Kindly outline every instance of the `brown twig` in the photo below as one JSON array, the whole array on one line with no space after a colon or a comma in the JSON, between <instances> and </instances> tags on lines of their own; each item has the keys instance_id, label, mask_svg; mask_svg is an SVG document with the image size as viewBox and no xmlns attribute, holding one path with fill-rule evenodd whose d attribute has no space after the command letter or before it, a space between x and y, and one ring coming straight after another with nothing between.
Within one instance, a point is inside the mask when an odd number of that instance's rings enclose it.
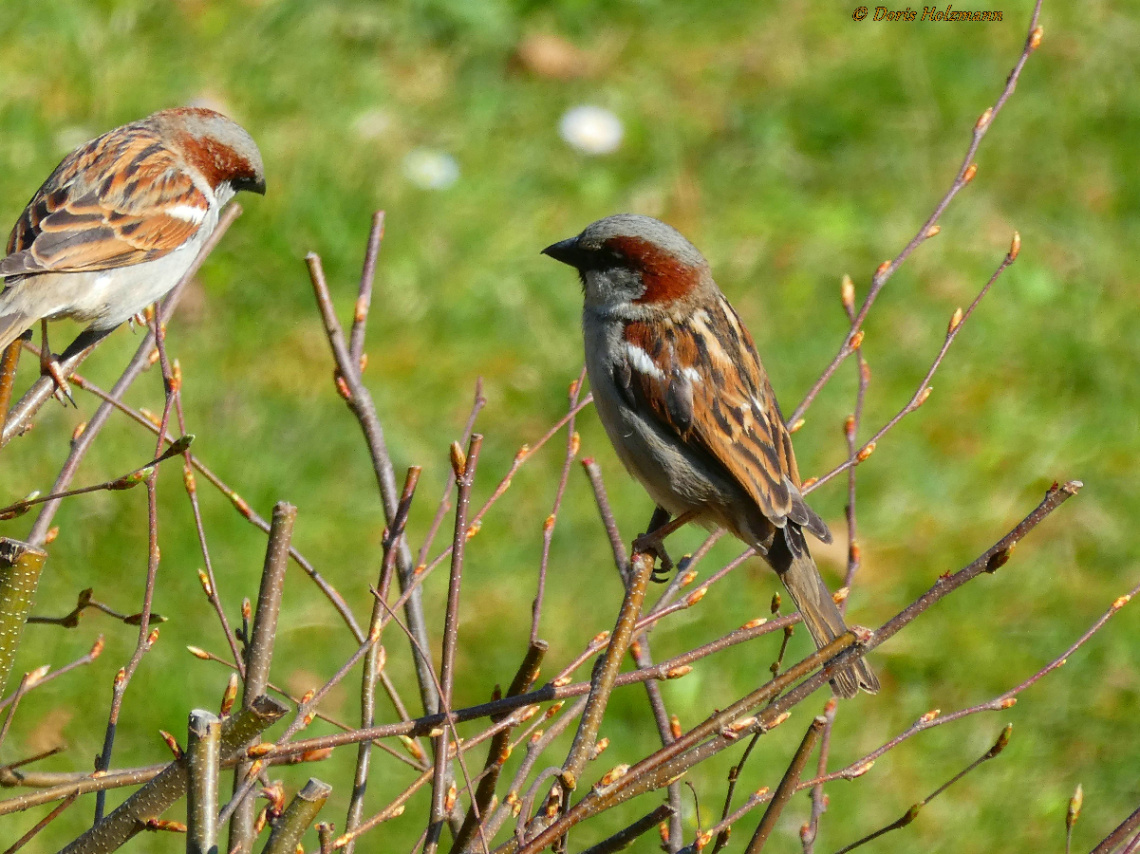
<instances>
[{"instance_id":1,"label":"brown twig","mask_svg":"<svg viewBox=\"0 0 1140 854\"><path fill-rule=\"evenodd\" d=\"M582 852L582 854L612 854L630 847L635 840L673 815L673 807L668 804L663 804L624 829Z\"/></svg>"},{"instance_id":2,"label":"brown twig","mask_svg":"<svg viewBox=\"0 0 1140 854\"><path fill-rule=\"evenodd\" d=\"M41 573L47 558L47 553L33 544L7 538L0 538L0 691L5 690L28 614L31 609Z\"/></svg>"},{"instance_id":3,"label":"brown twig","mask_svg":"<svg viewBox=\"0 0 1140 854\"><path fill-rule=\"evenodd\" d=\"M352 359L333 305L319 256L310 252L306 259L311 281L337 368L337 375L343 383L345 400L360 424L370 456L386 521L390 527L398 507L398 499L394 468L388 451L384 434L373 400L361 378L359 360ZM422 595L413 583L415 576L410 549L405 540L399 544L397 568L400 587L407 595L403 605L408 625L420 647L427 648L427 633L422 604ZM430 663L413 652L419 686L425 711L438 708L438 700L430 673Z\"/></svg>"},{"instance_id":4,"label":"brown twig","mask_svg":"<svg viewBox=\"0 0 1140 854\"><path fill-rule=\"evenodd\" d=\"M316 817L332 792L332 787L316 778L310 778L305 785L295 796L273 827L269 840L263 850L263 854L294 854L301 844L302 837L309 826L315 821Z\"/></svg>"},{"instance_id":5,"label":"brown twig","mask_svg":"<svg viewBox=\"0 0 1140 854\"><path fill-rule=\"evenodd\" d=\"M419 466L408 469L395 518L384 539L382 567L377 583L377 596L373 606L369 630L371 635L379 632L384 611L379 600L386 600L392 573L394 569L397 544L403 538L408 515L421 472ZM352 793L345 824L345 831L350 832L360 823L371 760L371 741L363 741L359 746ZM380 645L371 645L364 659L361 692L361 726L368 727L375 725L375 689L382 663L379 658ZM353 854L355 842L349 842L345 847L346 854Z\"/></svg>"},{"instance_id":6,"label":"brown twig","mask_svg":"<svg viewBox=\"0 0 1140 854\"><path fill-rule=\"evenodd\" d=\"M468 531L468 518L471 492L483 439L482 434L472 434L466 456L457 442L451 446L452 467L456 477L457 493L451 567L446 606L440 672L439 713L449 716L452 703L455 669L455 657L458 640L459 603ZM435 759L431 807L425 854L434 854L438 847L442 826L450 810L447 804L447 786L451 779L448 773L448 728L444 727L434 741Z\"/></svg>"},{"instance_id":7,"label":"brown twig","mask_svg":"<svg viewBox=\"0 0 1140 854\"><path fill-rule=\"evenodd\" d=\"M417 559L417 572L426 567L427 552L429 552L444 518L451 507L450 500L451 492L455 485L455 472L449 468L445 487L434 516L418 552ZM461 447L467 445L479 413L487 403L483 393L483 381L481 377L476 377L474 400L460 442Z\"/></svg>"},{"instance_id":8,"label":"brown twig","mask_svg":"<svg viewBox=\"0 0 1140 854\"><path fill-rule=\"evenodd\" d=\"M894 259L881 265L871 279L871 286L836 355L787 420L793 424L800 420L808 408L842 362L857 349L857 339L872 305L886 283L918 246L937 233L936 224L957 193L974 179L977 169L974 159L982 140L1015 88L1023 68L1029 56L1040 44L1043 31L1037 26L1042 0L1036 0L1028 29L1028 34L1021 54L1015 64L1000 95L991 107L986 109L975 123L968 148L950 187L912 239Z\"/></svg>"},{"instance_id":9,"label":"brown twig","mask_svg":"<svg viewBox=\"0 0 1140 854\"><path fill-rule=\"evenodd\" d=\"M189 716L187 746L186 750L188 783L187 794L187 854L216 854L218 786L222 721L211 712L199 709L191 712Z\"/></svg>"},{"instance_id":10,"label":"brown twig","mask_svg":"<svg viewBox=\"0 0 1140 854\"><path fill-rule=\"evenodd\" d=\"M280 501L274 507L252 630L246 639L245 672L242 705L246 710L255 699L264 695L268 686L269 676L290 548L297 511L296 506ZM255 804L250 799L242 799L236 804L230 824L228 851L247 852L251 847L254 839ZM236 796L250 776L252 762L242 762L234 769L233 790Z\"/></svg>"},{"instance_id":11,"label":"brown twig","mask_svg":"<svg viewBox=\"0 0 1140 854\"><path fill-rule=\"evenodd\" d=\"M78 796L74 794L65 799L17 840L14 844L5 850L3 854L15 854L36 836L40 832L75 802Z\"/></svg>"},{"instance_id":12,"label":"brown twig","mask_svg":"<svg viewBox=\"0 0 1140 854\"><path fill-rule=\"evenodd\" d=\"M188 779L187 773L188 759L184 756L168 765L104 819L64 849L62 854L109 854L142 830L148 820L156 818L185 793ZM221 738L221 755L228 758L241 749L249 741L284 715L286 709L268 696L257 699L250 707L242 709L223 723Z\"/></svg>"},{"instance_id":13,"label":"brown twig","mask_svg":"<svg viewBox=\"0 0 1140 854\"><path fill-rule=\"evenodd\" d=\"M891 831L907 826L917 818L922 808L932 800L978 766L1000 754L1008 743L1012 730L1012 724L1008 724L1002 731L994 745L984 754L920 801L911 806L902 817L882 828L840 849L835 854L845 854Z\"/></svg>"},{"instance_id":14,"label":"brown twig","mask_svg":"<svg viewBox=\"0 0 1140 854\"><path fill-rule=\"evenodd\" d=\"M746 854L759 854L770 836L782 812L794 793L808 759L826 723L824 716L816 716L809 726L766 810L746 849Z\"/></svg>"},{"instance_id":15,"label":"brown twig","mask_svg":"<svg viewBox=\"0 0 1140 854\"><path fill-rule=\"evenodd\" d=\"M494 796L501 771L509 755L511 729L506 728L495 735L488 750L486 762L478 786L460 829L455 838L450 854L460 854L472 839L481 819L486 816ZM508 689L507 697L515 697L528 691L537 677L541 663L548 648L548 643L540 640L529 645L525 656ZM491 720L497 724L506 716L492 715Z\"/></svg>"},{"instance_id":16,"label":"brown twig","mask_svg":"<svg viewBox=\"0 0 1140 854\"><path fill-rule=\"evenodd\" d=\"M802 493L807 495L839 474L865 461L875 450L879 441L904 418L924 404L932 390L930 382L965 322L999 277L1014 261L1018 255L1020 244L1020 237L1015 233L1011 247L987 282L964 312L960 309L953 314L942 344L929 369L906 404L844 462L822 476L805 481Z\"/></svg>"},{"instance_id":17,"label":"brown twig","mask_svg":"<svg viewBox=\"0 0 1140 854\"><path fill-rule=\"evenodd\" d=\"M543 522L543 540L536 592L532 607L530 643L535 644L539 638L539 629L552 541L557 519L567 484L572 463L578 452L580 445L580 439L574 428L575 424L573 415L567 423L567 448L556 490L552 510ZM569 408L573 413L578 403L586 376L584 366L577 380L571 383L569 391Z\"/></svg>"}]
</instances>

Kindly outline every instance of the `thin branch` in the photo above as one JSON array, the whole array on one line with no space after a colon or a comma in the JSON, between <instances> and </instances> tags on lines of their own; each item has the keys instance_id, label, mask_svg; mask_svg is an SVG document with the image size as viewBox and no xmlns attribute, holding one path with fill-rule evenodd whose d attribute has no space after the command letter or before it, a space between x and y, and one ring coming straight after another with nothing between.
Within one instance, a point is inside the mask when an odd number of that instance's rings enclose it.
<instances>
[{"instance_id":1,"label":"thin branch","mask_svg":"<svg viewBox=\"0 0 1140 854\"><path fill-rule=\"evenodd\" d=\"M920 801L911 806L902 817L888 825L840 849L836 854L845 854L889 832L906 826L915 820L923 807L949 787L983 763L999 755L1008 743L1012 730L1012 724L1008 724L1002 731L994 745L984 754Z\"/></svg>"},{"instance_id":2,"label":"thin branch","mask_svg":"<svg viewBox=\"0 0 1140 854\"><path fill-rule=\"evenodd\" d=\"M481 434L473 434L465 456L457 442L451 446L451 458L458 488L457 493L452 557L446 608L440 671L439 713L449 715L452 703L455 669L455 658L458 641L459 601L468 532L468 518L471 492L483 439ZM448 728L444 727L434 741L435 759L430 820L424 854L433 854L437 849L443 823L450 810L447 804L447 786L450 781L448 770Z\"/></svg>"},{"instance_id":3,"label":"thin branch","mask_svg":"<svg viewBox=\"0 0 1140 854\"><path fill-rule=\"evenodd\" d=\"M791 761L746 849L746 854L759 854L770 836L782 812L794 793L808 759L826 723L824 716L817 716L813 720Z\"/></svg>"},{"instance_id":4,"label":"thin branch","mask_svg":"<svg viewBox=\"0 0 1140 854\"><path fill-rule=\"evenodd\" d=\"M340 379L344 387L342 394L361 427L371 459L387 524L391 526L398 507L398 499L394 468L388 451L384 434L373 400L361 378L359 360L353 360L346 344L343 331L337 318L319 256L311 252L305 259ZM420 591L413 584L415 576L410 549L404 540L398 547L398 580L407 597L404 606L408 626L421 647L427 647L427 634ZM435 692L429 662L413 653L419 687L425 711L437 708L439 699Z\"/></svg>"},{"instance_id":5,"label":"thin branch","mask_svg":"<svg viewBox=\"0 0 1140 854\"><path fill-rule=\"evenodd\" d=\"M969 146L950 187L912 239L894 259L881 265L872 277L870 289L836 355L788 419L789 424L798 422L838 367L857 347L853 346L873 303L884 286L894 273L919 245L937 233L936 224L953 199L975 176L977 168L974 158L983 139L1004 105L1015 89L1022 70L1029 56L1040 45L1042 32L1038 26L1041 0L1036 0L1023 50L1007 79L1005 86L994 104L983 112L974 126Z\"/></svg>"}]
</instances>

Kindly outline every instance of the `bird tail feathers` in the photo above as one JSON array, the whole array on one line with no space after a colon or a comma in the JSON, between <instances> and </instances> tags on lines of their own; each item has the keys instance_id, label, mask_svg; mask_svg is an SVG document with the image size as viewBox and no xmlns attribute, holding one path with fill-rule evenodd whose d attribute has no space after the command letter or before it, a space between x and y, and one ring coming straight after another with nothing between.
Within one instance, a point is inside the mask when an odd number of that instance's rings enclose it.
<instances>
[{"instance_id":1,"label":"bird tail feathers","mask_svg":"<svg viewBox=\"0 0 1140 854\"><path fill-rule=\"evenodd\" d=\"M809 551L802 532L798 525L788 524L782 531L778 530L766 558L777 572L800 612L804 622L817 647L821 647L848 631L846 624ZM880 687L878 680L864 659L859 660L833 675L831 685L837 696L848 698L855 696L860 688L869 693L876 693Z\"/></svg>"}]
</instances>

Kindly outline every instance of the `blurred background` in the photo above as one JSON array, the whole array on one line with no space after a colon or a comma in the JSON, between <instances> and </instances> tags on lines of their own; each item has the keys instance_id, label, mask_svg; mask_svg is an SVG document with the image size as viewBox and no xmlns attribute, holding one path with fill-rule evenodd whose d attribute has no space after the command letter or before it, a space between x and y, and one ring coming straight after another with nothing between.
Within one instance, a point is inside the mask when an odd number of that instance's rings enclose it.
<instances>
[{"instance_id":1,"label":"blurred background","mask_svg":"<svg viewBox=\"0 0 1140 854\"><path fill-rule=\"evenodd\" d=\"M521 445L535 440L565 411L567 386L581 369L580 290L572 273L538 252L605 214L631 210L667 219L697 243L754 336L787 413L837 350L845 328L838 283L850 273L862 298L876 265L900 251L950 184L978 115L995 99L1024 43L1031 2L988 0L1000 23L854 22L851 4L720 2L712 12L681 3L497 0L317 3L300 0L40 2L0 3L0 222L12 222L59 159L80 142L161 108L194 102L227 111L261 143L269 182L266 198L241 197L245 212L207 262L169 327L195 452L267 518L276 499L299 505L296 543L367 619L384 523L359 429L332 385L332 363L301 258L320 252L344 320L350 318L371 212L388 212L369 334L367 374L397 467L424 466L411 543L417 548L448 474L447 444L461 435L477 376L485 380L484 445L475 500L485 499ZM860 471L859 517L865 564L849 600L852 620L874 627L994 542L1034 506L1052 481L1080 478L1087 487L1020 546L1008 566L951 596L872 656L885 688L840 709L832 757L845 763L873 749L931 709L954 710L990 699L1058 655L1138 577L1136 260L1140 228L1138 21L1133 4L1045 3L1043 44L981 147L978 175L941 220L943 229L894 276L868 319L864 349L873 370L865 426L874 429L904 404L940 346L951 314L975 296L1020 230L1023 251L968 323L935 380L932 398L890 434ZM1139 615L1127 607L1061 670L1023 694L1015 708L932 730L887 755L860 782L832 786L819 850L831 850L893 819L988 748L1007 721L1015 725L1009 749L943 795L886 845L932 851L1059 850L1069 795L1082 782L1086 798L1075 847L1089 847L1136 806ZM154 608L170 618L127 693L114 767L166 761L157 728L182 734L190 707L215 708L229 671L186 655L190 642L222 654L225 644L196 578L201 557L177 466L160 475L162 563ZM524 467L471 546L465 582L457 706L484 701L493 682L509 682L525 645L543 532L564 455L562 436ZM72 661L104 632L108 649L94 665L37 691L20 706L2 761L66 742L44 770L86 769L102 742L112 677L134 648L136 630L90 612L76 630L29 626L16 672ZM121 611L138 611L146 560L146 495L140 490L75 498L64 506L35 612L63 615L84 586ZM612 622L621 593L587 482L575 466L555 533L542 635L552 643L551 673ZM356 647L301 573L289 577L273 678L298 693L319 685ZM766 613L777 580L756 561L653 635L661 659ZM78 392L79 410L45 407L33 432L5 448L0 466L0 504L48 487L95 400ZM766 677L778 640L747 645L663 686L667 703L687 727ZM240 597L256 595L265 539L199 480L212 557L234 622ZM813 407L795 441L803 475L819 475L843 459L842 422L853 404L854 364L846 365ZM583 455L599 459L626 540L644 528L651 503L622 471L590 409L579 418ZM656 741L641 688L619 690L603 732L613 743L596 772L644 754ZM117 476L150 459L151 434L115 417L80 471L77 486ZM740 791L775 785L807 721L797 718L757 748ZM341 826L353 751L326 765L280 772L292 787L311 774L342 785L323 816ZM122 328L82 369L109 387L138 342ZM702 827L716 822L733 754L701 767ZM384 759L367 801L371 814L408 783L409 770ZM44 832L39 850L53 850L91 821L84 801ZM841 541L845 490L839 479L811 496ZM371 837L386 850L409 849L423 824L409 819ZM782 821L780 850L795 851L809 801L798 796ZM389 632L390 670L414 702L404 640ZM447 579L437 574L425 586L429 624L437 642ZM161 411L161 379L152 372L129 394L131 404ZM328 712L357 718L356 674L330 697ZM590 823L574 839L583 846L633 819L633 812ZM15 840L39 815L0 818L0 839ZM825 576L839 584L843 548L818 550ZM146 851L181 851L182 838L147 838ZM722 542L702 568L707 573L740 550ZM671 547L678 554L699 544L701 532L684 530ZM29 517L0 526L7 537L26 534ZM32 381L37 367L25 358L18 389ZM58 323L57 348L79 329ZM688 834L699 817L686 796ZM791 654L811 648L800 631ZM408 811L427 816L422 795Z\"/></svg>"}]
</instances>

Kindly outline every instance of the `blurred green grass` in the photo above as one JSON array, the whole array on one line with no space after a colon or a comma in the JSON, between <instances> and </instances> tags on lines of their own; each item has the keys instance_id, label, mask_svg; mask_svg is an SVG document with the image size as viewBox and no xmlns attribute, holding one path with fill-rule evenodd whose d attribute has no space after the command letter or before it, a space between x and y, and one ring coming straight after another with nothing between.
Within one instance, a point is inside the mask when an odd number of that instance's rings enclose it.
<instances>
[{"instance_id":1,"label":"blurred green grass","mask_svg":"<svg viewBox=\"0 0 1140 854\"><path fill-rule=\"evenodd\" d=\"M577 283L537 251L605 214L632 209L671 220L707 253L719 282L750 326L787 411L834 353L844 327L837 282L850 272L862 293L875 266L903 246L950 182L977 115L995 98L1023 41L1031 3L1002 6L1004 21L987 24L857 23L836 4L727 2L702 15L687 4L425 0L384 4L290 0L36 3L8 0L0 8L0 218L11 220L62 155L81 140L160 108L200 99L224 107L260 141L270 180L208 262L168 338L185 374L184 402L196 452L265 516L280 498L300 506L296 543L367 616L382 519L358 429L331 387L331 367L301 257L318 250L347 318L372 210L389 212L370 329L368 374L397 464L426 469L411 530L423 534L479 375L488 395L477 498L486 496L521 444L535 439L564 411L566 386L581 367ZM1020 229L1024 249L953 346L928 403L893 432L860 472L860 527L866 565L851 599L854 620L873 626L984 549L1033 506L1050 481L1079 477L1087 488L1022 545L1006 568L949 598L873 656L886 689L839 718L835 760L861 756L935 706L948 711L988 699L1056 656L1135 579L1140 502L1133 485L1138 423L1135 251L1140 236L1134 7L1046 3L1044 43L981 148L978 177L943 217L943 230L894 277L869 320L865 349L874 372L866 424L875 426L901 406L935 353L953 309L970 301ZM1094 641L1000 717L978 717L926 734L889 754L860 783L831 787L823 851L889 821L987 748L1007 720L1016 724L1010 749L943 795L889 845L958 852L1060 848L1067 799L1079 781L1087 794L1076 847L1097 841L1140 799L1134 734L1140 625L1127 608ZM215 705L227 673L187 658L182 645L225 646L195 578L201 559L176 468L160 477L162 564L155 608L171 617L126 696L115 767L162 760L156 728L182 733L188 708ZM526 639L542 530L561 462L562 437L526 465L470 549L457 702L480 702L490 682L509 680ZM66 664L104 631L109 647L94 667L41 689L24 702L3 751L7 762L62 737L70 748L43 768L81 769L100 746L111 679L134 645L134 631L89 614L76 632L31 626L17 668ZM145 496L139 491L86 497L66 504L36 612L63 614L83 586L124 612L137 609L145 559ZM543 631L555 650L549 673L609 623L620 594L585 480L574 470L556 533ZM347 634L298 573L286 593L275 678L299 691L317 684L353 651ZM661 659L763 613L776 581L752 565L653 636ZM45 408L34 433L4 449L0 503L47 486L93 401L82 397L79 412ZM203 490L204 513L220 586L230 603L255 595L264 542L219 495ZM686 724L752 685L775 651L760 645L710 662L662 691ZM796 443L804 476L827 470L842 457L840 426L853 400L848 369L812 408ZM600 103L625 122L625 145L607 158L584 158L557 138L558 117L577 103ZM580 418L583 453L600 459L624 534L641 530L649 501L622 473L590 411ZM115 419L80 472L80 484L118 475L147 459L148 435ZM584 51L586 76L565 80L530 73L515 59L519 42L537 33L560 34ZM616 694L606 767L652 748L639 689ZM402 176L403 157L420 146L452 153L462 174L448 191L421 191ZM743 785L772 785L803 730L798 716L757 751ZM84 370L107 387L136 343L120 330ZM722 757L695 777L709 826L733 757ZM91 811L79 804L35 842L46 852L80 831ZM836 483L813 494L813 504L841 532L844 492ZM310 772L335 783L349 779L349 753L325 767L280 772L292 786ZM377 809L406 783L403 770L375 780L368 804ZM388 850L408 849L420 827L412 820L376 836ZM129 396L134 405L161 408L160 381L148 375ZM351 721L357 693L350 678L328 709ZM394 676L410 687L402 638L388 634ZM429 624L440 626L444 578L427 583ZM807 803L800 797L781 825L790 851ZM0 817L0 839L15 839L35 817ZM579 845L616 827L616 817L576 834ZM147 850L181 850L181 839L147 838ZM342 824L344 791L325 817ZM18 520L1 531L19 537L30 523ZM706 567L735 553L722 543Z\"/></svg>"}]
</instances>

